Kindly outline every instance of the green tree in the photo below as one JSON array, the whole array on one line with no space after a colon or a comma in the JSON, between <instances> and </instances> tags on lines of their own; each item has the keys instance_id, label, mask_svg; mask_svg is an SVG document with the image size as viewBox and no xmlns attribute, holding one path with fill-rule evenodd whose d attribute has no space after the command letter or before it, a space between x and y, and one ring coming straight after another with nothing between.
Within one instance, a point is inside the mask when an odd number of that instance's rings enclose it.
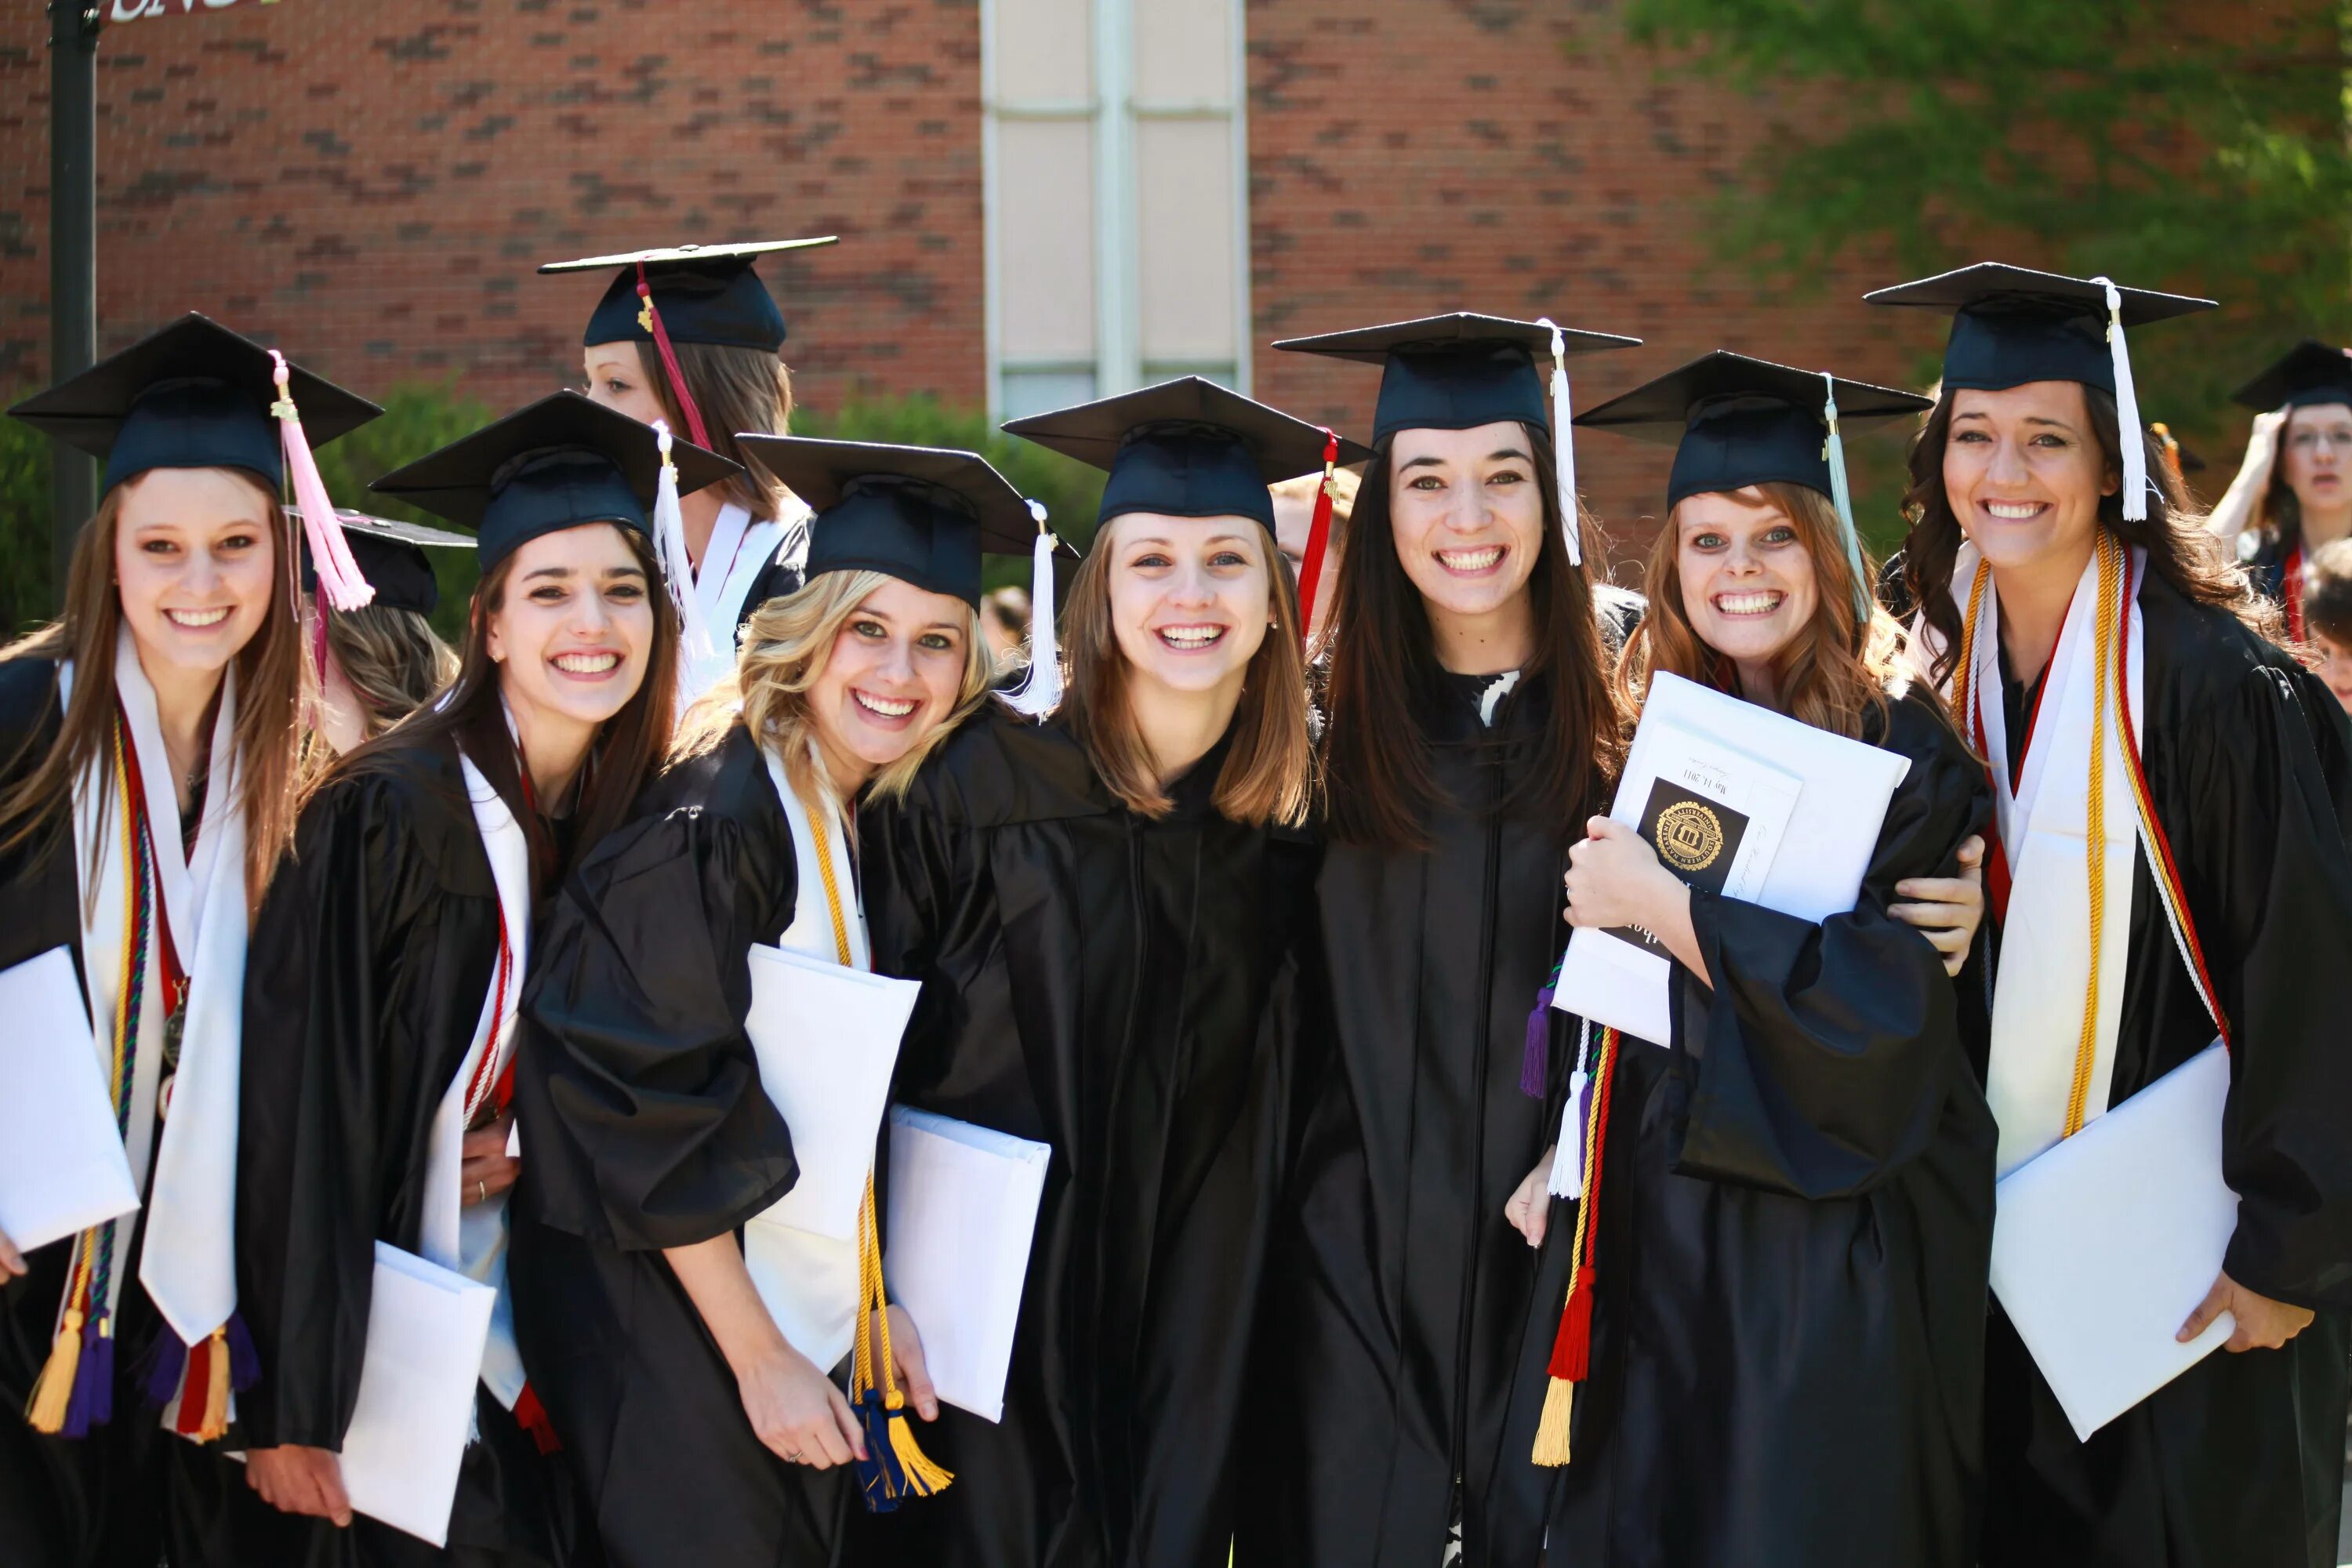
<instances>
[{"instance_id":1,"label":"green tree","mask_svg":"<svg viewBox=\"0 0 2352 1568\"><path fill-rule=\"evenodd\" d=\"M2217 298L2224 309L2136 339L2145 410L2211 447L2224 430L2231 458L2244 425L2224 416L2228 390L2304 334L2346 342L2352 332L2352 144L2348 144L2346 0L2202 6L2151 0L1627 0L1621 19L1632 39L1657 49L1663 70L1729 85L1764 106L1770 128L1711 214L1717 255L1771 292L1816 293L1833 264L1861 261L1889 283L1989 258ZM1929 353L1913 368L1923 383L1936 373Z\"/></svg>"}]
</instances>

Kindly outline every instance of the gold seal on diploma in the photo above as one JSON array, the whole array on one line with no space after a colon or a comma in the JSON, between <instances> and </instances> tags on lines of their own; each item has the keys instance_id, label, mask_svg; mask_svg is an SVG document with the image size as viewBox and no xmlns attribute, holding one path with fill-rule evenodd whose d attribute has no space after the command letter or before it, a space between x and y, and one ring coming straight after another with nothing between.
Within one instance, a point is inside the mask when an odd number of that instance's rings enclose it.
<instances>
[{"instance_id":1,"label":"gold seal on diploma","mask_svg":"<svg viewBox=\"0 0 2352 1568\"><path fill-rule=\"evenodd\" d=\"M1725 837L1719 818L1712 809L1697 802L1685 800L1666 807L1656 818L1655 830L1658 849L1669 865L1684 872L1696 872L1712 864L1724 848Z\"/></svg>"}]
</instances>

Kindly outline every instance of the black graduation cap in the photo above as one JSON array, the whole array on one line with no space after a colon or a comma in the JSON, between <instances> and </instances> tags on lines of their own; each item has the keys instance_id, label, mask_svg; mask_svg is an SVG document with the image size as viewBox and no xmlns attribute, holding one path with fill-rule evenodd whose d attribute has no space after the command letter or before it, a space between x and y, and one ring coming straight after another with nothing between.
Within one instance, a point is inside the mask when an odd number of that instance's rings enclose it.
<instances>
[{"instance_id":1,"label":"black graduation cap","mask_svg":"<svg viewBox=\"0 0 2352 1568\"><path fill-rule=\"evenodd\" d=\"M376 480L370 488L475 530L481 568L486 572L521 544L536 537L590 522L608 522L652 536L649 516L660 478L659 436L652 427L595 403L576 391L552 394ZM740 472L740 465L679 438L672 446L679 494L690 493Z\"/></svg>"},{"instance_id":2,"label":"black graduation cap","mask_svg":"<svg viewBox=\"0 0 2352 1568\"><path fill-rule=\"evenodd\" d=\"M1405 428L1466 429L1507 419L1543 428L1551 419L1547 384L1556 331L1564 353L1574 354L1639 346L1639 339L1467 312L1456 312L1401 322L1275 342L1274 347L1384 366L1375 413L1373 441L1377 443Z\"/></svg>"},{"instance_id":3,"label":"black graduation cap","mask_svg":"<svg viewBox=\"0 0 2352 1568\"><path fill-rule=\"evenodd\" d=\"M1786 482L1806 486L1827 497L1836 494L1829 452L1828 408L1832 402L1842 430L1867 429L1933 407L1931 401L1908 392L1833 377L1718 349L1577 416L1575 424L1677 447L1667 489L1669 509L1692 494L1735 490L1762 482Z\"/></svg>"},{"instance_id":4,"label":"black graduation cap","mask_svg":"<svg viewBox=\"0 0 2352 1568\"><path fill-rule=\"evenodd\" d=\"M2352 405L2352 352L2307 338L2232 395L2240 405L2263 411L2333 404Z\"/></svg>"},{"instance_id":5,"label":"black graduation cap","mask_svg":"<svg viewBox=\"0 0 2352 1568\"><path fill-rule=\"evenodd\" d=\"M439 602L437 582L426 548L473 547L473 537L415 523L379 518L339 508L335 513L353 559L375 592L372 605L430 615ZM315 574L306 541L302 553L301 584L304 592L315 592Z\"/></svg>"},{"instance_id":6,"label":"black graduation cap","mask_svg":"<svg viewBox=\"0 0 2352 1568\"><path fill-rule=\"evenodd\" d=\"M2109 284L2101 279L2085 279L1989 262L1868 293L1866 302L1947 310L1954 315L1942 378L1945 388L1998 391L2037 381L2075 381L2120 395L2114 363L2118 349L2108 342ZM2126 329L2216 308L2213 300L2117 286L2121 320Z\"/></svg>"},{"instance_id":7,"label":"black graduation cap","mask_svg":"<svg viewBox=\"0 0 2352 1568\"><path fill-rule=\"evenodd\" d=\"M1271 531L1276 528L1270 484L1321 468L1330 437L1325 430L1196 376L1187 376L1131 393L1012 421L1003 429L1108 472L1097 525L1130 511L1195 517L1233 515L1254 519ZM1370 449L1338 437L1338 465L1367 460Z\"/></svg>"},{"instance_id":8,"label":"black graduation cap","mask_svg":"<svg viewBox=\"0 0 2352 1568\"><path fill-rule=\"evenodd\" d=\"M813 510L803 580L829 571L876 570L928 591L957 596L977 607L981 597L982 552L1028 554L1039 532L1039 524L1020 494L983 457L963 450L746 433L738 439Z\"/></svg>"},{"instance_id":9,"label":"black graduation cap","mask_svg":"<svg viewBox=\"0 0 2352 1568\"><path fill-rule=\"evenodd\" d=\"M83 372L16 405L9 413L67 444L106 460L102 490L156 468L234 468L255 473L276 490L285 482L279 421L270 412L278 398L268 350L194 311ZM295 365L288 386L307 436L314 447L358 427L383 412L378 406Z\"/></svg>"},{"instance_id":10,"label":"black graduation cap","mask_svg":"<svg viewBox=\"0 0 2352 1568\"><path fill-rule=\"evenodd\" d=\"M783 318L753 266L762 255L836 244L837 236L711 246L687 245L542 264L537 270L543 275L610 268L617 272L590 320L583 339L583 346L626 341L651 342L654 336L637 289L641 279L646 284L669 341L779 351L788 336Z\"/></svg>"}]
</instances>

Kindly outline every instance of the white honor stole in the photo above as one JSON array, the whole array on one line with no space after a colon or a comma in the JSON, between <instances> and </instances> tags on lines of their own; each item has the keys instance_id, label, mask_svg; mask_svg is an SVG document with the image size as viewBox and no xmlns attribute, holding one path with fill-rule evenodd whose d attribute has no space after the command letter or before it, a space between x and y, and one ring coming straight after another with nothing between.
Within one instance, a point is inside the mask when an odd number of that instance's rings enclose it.
<instances>
[{"instance_id":1,"label":"white honor stole","mask_svg":"<svg viewBox=\"0 0 2352 1568\"><path fill-rule=\"evenodd\" d=\"M709 658L692 658L681 670L681 701L697 700L734 669L737 656L736 629L747 595L781 545L786 531L782 522L772 520L752 521L747 510L730 501L721 508L691 591L712 645Z\"/></svg>"},{"instance_id":2,"label":"white honor stole","mask_svg":"<svg viewBox=\"0 0 2352 1568\"><path fill-rule=\"evenodd\" d=\"M491 980L471 1042L437 1108L428 1132L425 1186L418 1249L426 1259L494 1289L498 1292L479 1379L504 1407L512 1410L526 1380L516 1341L510 1294L506 1288L509 1193L500 1193L471 1206L463 1204L462 1155L469 1087L494 1085L512 1058L518 1008L527 961L530 911L529 845L524 830L471 759L460 754L461 773L493 877L506 942L505 962L493 964Z\"/></svg>"},{"instance_id":3,"label":"white honor stole","mask_svg":"<svg viewBox=\"0 0 2352 1568\"><path fill-rule=\"evenodd\" d=\"M88 1001L102 1063L110 1072L110 1043L131 987L142 994L125 1148L135 1183L150 1189L140 1279L173 1331L184 1344L196 1345L225 1327L236 1307L234 1247L243 975L248 933L245 871L246 833L235 726L237 703L234 664L225 670L209 752L209 778L194 855L184 854L181 816L152 689L127 626L118 632L114 682L138 764L152 837L159 915L167 920L188 976L180 1058L165 1116L158 1117L164 1040L161 931L150 931L145 973L127 977L125 931L132 869L110 752L83 772L73 789L74 842L83 918L80 941ZM119 1254L104 1309L115 1309L127 1271ZM59 669L59 705L70 697L72 668Z\"/></svg>"},{"instance_id":4,"label":"white honor stole","mask_svg":"<svg viewBox=\"0 0 2352 1568\"><path fill-rule=\"evenodd\" d=\"M824 1237L780 1224L755 1223L744 1228L746 1255L758 1259L757 1277L789 1281L803 1305L802 1320L854 1329L862 1289L856 1240ZM827 963L840 963L830 903L819 868L818 845L807 809L772 748L761 749L792 834L797 883L793 918L778 940L778 947ZM834 890L839 895L844 931L854 969L871 968L869 938L851 861L845 821L829 789L819 791ZM823 763L811 742L812 759L821 779Z\"/></svg>"},{"instance_id":5,"label":"white honor stole","mask_svg":"<svg viewBox=\"0 0 2352 1568\"><path fill-rule=\"evenodd\" d=\"M2094 1046L2080 1121L2095 1120L2108 1106L2126 973L2139 819L2116 697L2126 696L2132 714L2143 714L2145 629L2137 596L2145 574L2145 552L2134 548L2123 559L2119 589L2129 610L2122 694L2116 692L2115 648L2110 644L2102 712L2099 660L2099 554L2095 551L2077 585L2047 671L2017 785L2011 789L2010 758L2029 738L2006 734L1999 660L1999 605L1989 578L1977 604L1962 726L1988 758L1996 799L1997 828L2011 878L1994 990L1987 1094L1999 1125L1997 1172L2004 1176L2067 1136L2095 952L2099 984L2090 1026ZM1961 599L1976 579L1980 554L1967 542L1955 562L1952 592ZM2101 805L2100 843L2091 846L2088 835L2095 743ZM2095 852L2102 862L2103 899L2093 909L2089 860Z\"/></svg>"}]
</instances>

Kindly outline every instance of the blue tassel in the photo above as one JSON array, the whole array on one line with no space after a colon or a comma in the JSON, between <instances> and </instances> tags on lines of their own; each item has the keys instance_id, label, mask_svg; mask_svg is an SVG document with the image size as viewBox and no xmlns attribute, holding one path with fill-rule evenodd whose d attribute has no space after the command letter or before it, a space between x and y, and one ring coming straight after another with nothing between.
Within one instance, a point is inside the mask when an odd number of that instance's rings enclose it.
<instances>
[{"instance_id":1,"label":"blue tassel","mask_svg":"<svg viewBox=\"0 0 2352 1568\"><path fill-rule=\"evenodd\" d=\"M1556 971L1554 982L1547 984L1538 993L1535 1006L1528 1016L1519 1088L1524 1095L1540 1100L1546 1097L1550 1035L1550 1015L1556 990Z\"/></svg>"},{"instance_id":2,"label":"blue tassel","mask_svg":"<svg viewBox=\"0 0 2352 1568\"><path fill-rule=\"evenodd\" d=\"M82 1331L83 1342L61 1434L68 1438L84 1438L93 1427L104 1425L111 1420L114 1372L114 1346L110 1320L100 1315L86 1324Z\"/></svg>"},{"instance_id":3,"label":"blue tassel","mask_svg":"<svg viewBox=\"0 0 2352 1568\"><path fill-rule=\"evenodd\" d=\"M240 1314L233 1312L226 1325L226 1340L229 1355L232 1391L241 1392L249 1389L259 1380L261 1370L257 1352Z\"/></svg>"},{"instance_id":4,"label":"blue tassel","mask_svg":"<svg viewBox=\"0 0 2352 1568\"><path fill-rule=\"evenodd\" d=\"M866 1458L855 1461L864 1502L869 1512L881 1513L894 1511L907 1490L906 1479L891 1443L889 1426L892 1416L879 1390L868 1389L856 1407L865 1436Z\"/></svg>"},{"instance_id":5,"label":"blue tassel","mask_svg":"<svg viewBox=\"0 0 2352 1568\"><path fill-rule=\"evenodd\" d=\"M158 1409L167 1407L179 1390L187 1358L187 1348L168 1327L160 1327L146 1356L140 1384L146 1402Z\"/></svg>"}]
</instances>

